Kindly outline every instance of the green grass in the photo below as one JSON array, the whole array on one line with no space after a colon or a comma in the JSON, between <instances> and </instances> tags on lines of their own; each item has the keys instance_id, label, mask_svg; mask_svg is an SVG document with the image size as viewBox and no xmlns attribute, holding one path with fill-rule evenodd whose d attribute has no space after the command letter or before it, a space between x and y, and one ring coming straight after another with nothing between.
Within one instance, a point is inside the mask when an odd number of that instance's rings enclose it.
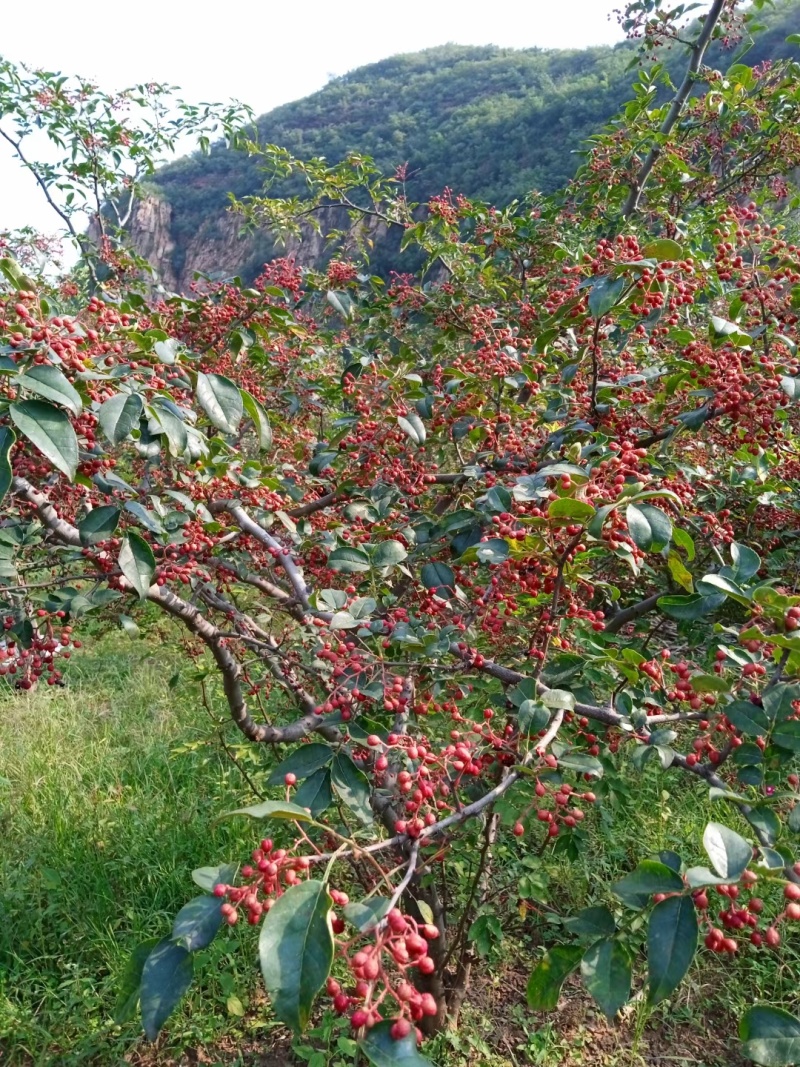
<instances>
[{"instance_id":1,"label":"green grass","mask_svg":"<svg viewBox=\"0 0 800 1067\"><path fill-rule=\"evenodd\" d=\"M197 892L189 875L196 866L244 858L254 843L253 826L240 819L214 825L216 815L253 797L240 772L225 753L184 660L184 679L171 686L182 655L167 644L132 642L112 636L98 641L69 663L69 688L20 694L0 690L0 1059L7 1065L121 1064L140 1040L137 1022L113 1024L114 1003L126 957L141 940L166 934L175 911ZM516 885L520 874L530 873L518 843L503 835L493 886L510 886L508 897L498 897L506 939L476 972L475 994L456 1037L438 1038L429 1055L446 1067L537 1064L543 1067L683 1063L711 1066L736 1064L733 1020L757 998L798 1010L800 923L778 954L745 949L736 961L722 961L704 951L678 992L647 1024L640 1061L629 1058L636 1010L615 1031L619 1047L606 1061L596 1058L588 1001L574 985L566 990L573 1012L536 1017L524 1007L524 982L543 945L563 937L560 926L516 911ZM689 865L703 861L701 836L707 820L716 818L746 832L733 813L676 773L661 773L653 767L629 780L630 793L610 795L585 822L584 848L576 862L546 853L547 901L559 915L610 898L610 884L658 849L675 849ZM272 1045L274 1025L256 979L254 930L236 926L196 959L195 984L183 1008L170 1021L156 1051L135 1063L170 1063L185 1048L213 1049L211 1062L261 1064L256 1054ZM324 1023L304 1052L347 1040ZM251 748L244 758L256 782L272 753ZM660 1042L675 1059L662 1060L652 1051ZM236 998L249 1010L240 1020ZM707 1035L708 1052L697 1057ZM349 1062L339 1054L330 1064Z\"/></svg>"},{"instance_id":2,"label":"green grass","mask_svg":"<svg viewBox=\"0 0 800 1067\"><path fill-rule=\"evenodd\" d=\"M252 797L239 772L213 739L213 724L199 701L196 686L168 687L178 662L167 653L154 656L143 643L105 640L70 664L68 689L41 688L25 696L4 692L0 708L0 1060L4 1043L8 1062L60 1063L117 1062L138 1031L134 1023L118 1029L111 1020L120 972L131 949L147 937L164 936L177 909L198 892L189 878L193 867L241 857L252 847L252 831L238 821L211 826L218 813ZM170 1030L174 1042L204 1041L227 1026L225 1002L232 992L245 996L248 985L235 971L245 958L230 952L236 934L221 939L204 971L206 977Z\"/></svg>"}]
</instances>

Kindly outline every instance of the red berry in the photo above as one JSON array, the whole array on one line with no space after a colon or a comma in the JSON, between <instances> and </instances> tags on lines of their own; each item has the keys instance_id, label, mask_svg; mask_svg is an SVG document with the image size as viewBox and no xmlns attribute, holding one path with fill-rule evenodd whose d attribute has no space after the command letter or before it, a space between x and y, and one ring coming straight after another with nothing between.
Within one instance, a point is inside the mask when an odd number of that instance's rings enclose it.
<instances>
[{"instance_id":1,"label":"red berry","mask_svg":"<svg viewBox=\"0 0 800 1067\"><path fill-rule=\"evenodd\" d=\"M394 1040L402 1040L410 1034L412 1027L410 1021L404 1018L396 1021L391 1028L390 1032L391 1036Z\"/></svg>"}]
</instances>

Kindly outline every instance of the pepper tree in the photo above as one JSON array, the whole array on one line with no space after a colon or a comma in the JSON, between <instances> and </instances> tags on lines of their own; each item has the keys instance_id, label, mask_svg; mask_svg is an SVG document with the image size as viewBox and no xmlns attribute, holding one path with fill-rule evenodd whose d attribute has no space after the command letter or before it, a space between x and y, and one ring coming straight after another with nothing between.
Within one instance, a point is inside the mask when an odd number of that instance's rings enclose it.
<instances>
[{"instance_id":1,"label":"pepper tree","mask_svg":"<svg viewBox=\"0 0 800 1067\"><path fill-rule=\"evenodd\" d=\"M537 1011L555 1007L563 980L575 969L608 1017L629 1001L640 947L647 948L646 1004L671 996L697 952L776 951L799 918L800 592L797 587L800 255L791 171L800 164L800 65L733 66L723 75L702 65L709 41L747 32L734 0L717 0L686 28L683 9L645 0L627 6L626 28L650 47L689 39L686 80L672 87L658 62L640 68L629 105L592 142L574 183L556 197L531 196L500 211L446 191L420 208L405 199L402 170L388 180L357 154L335 166L246 142L276 174L298 176L307 192L295 199L252 198L234 205L246 223L294 233L337 220L327 267L275 260L252 285L200 278L192 294L163 294L146 281L118 223L141 185L138 169L117 180L107 155L141 152L150 171L160 150L96 88L6 66L2 120L16 117L20 150L27 117L82 144L83 165L37 172L51 200L82 191L103 223L99 248L80 237L82 265L67 279L33 273L34 258L1 260L0 463L3 644L0 673L21 690L58 680L85 618L100 616L134 630L145 601L175 621L202 676L216 679L232 723L248 741L280 750L260 802L233 812L268 824L249 857L193 872L200 888L162 940L136 950L124 983L122 1014L140 1007L146 1035L154 1039L192 980L193 953L237 921L257 926L260 964L276 1017L301 1031L320 995L350 1021L371 1063L426 1064L417 1043L458 1016L475 959L475 917L493 914L488 891L499 840L508 834L533 855L548 846L574 856L607 783L636 777L648 761L686 777L720 804L702 839L708 865L697 865L699 842L652 856L566 924L567 942L552 947L531 973L527 1001ZM797 1062L800 1022L780 1009L757 1004L741 1021L743 1052L762 1065ZM373 236L398 228L423 265L416 274L371 277L367 257ZM453 857L469 848L477 858L469 883L454 893ZM239 111L213 112L231 136Z\"/></svg>"}]
</instances>

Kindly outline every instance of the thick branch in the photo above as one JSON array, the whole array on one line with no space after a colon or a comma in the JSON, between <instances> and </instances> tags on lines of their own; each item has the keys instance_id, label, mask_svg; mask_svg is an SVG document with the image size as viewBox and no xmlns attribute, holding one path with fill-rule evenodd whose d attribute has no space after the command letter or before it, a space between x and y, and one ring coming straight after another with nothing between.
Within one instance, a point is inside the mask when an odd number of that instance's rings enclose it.
<instances>
[{"instance_id":1,"label":"thick branch","mask_svg":"<svg viewBox=\"0 0 800 1067\"><path fill-rule=\"evenodd\" d=\"M63 543L75 547L83 547L78 529L70 523L59 516L47 496L35 489L31 483L23 478L14 476L11 487L14 494L23 498L33 505L44 526L49 530Z\"/></svg>"},{"instance_id":2,"label":"thick branch","mask_svg":"<svg viewBox=\"0 0 800 1067\"><path fill-rule=\"evenodd\" d=\"M290 517L294 519L306 517L315 513L345 498L345 494L335 490L324 495L310 502L291 509L286 512Z\"/></svg>"},{"instance_id":3,"label":"thick branch","mask_svg":"<svg viewBox=\"0 0 800 1067\"><path fill-rule=\"evenodd\" d=\"M276 560L283 569L299 603L304 610L329 621L332 617L332 613L319 611L312 609L309 601L310 591L305 581L302 571L292 558L290 550L286 548L245 511L241 505L231 500L215 501L210 507L211 512L227 511L242 531L254 538L276 553Z\"/></svg>"},{"instance_id":4,"label":"thick branch","mask_svg":"<svg viewBox=\"0 0 800 1067\"><path fill-rule=\"evenodd\" d=\"M604 629L605 633L615 634L628 623L637 619L648 613L656 607L658 601L663 594L657 593L642 601L627 608L621 610L606 623Z\"/></svg>"}]
</instances>

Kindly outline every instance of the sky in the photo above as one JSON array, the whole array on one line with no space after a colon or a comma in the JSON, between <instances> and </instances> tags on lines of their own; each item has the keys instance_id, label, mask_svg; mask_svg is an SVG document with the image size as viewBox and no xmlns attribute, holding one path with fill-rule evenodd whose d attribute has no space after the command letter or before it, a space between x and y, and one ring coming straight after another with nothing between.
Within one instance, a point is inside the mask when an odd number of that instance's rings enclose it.
<instances>
[{"instance_id":1,"label":"sky","mask_svg":"<svg viewBox=\"0 0 800 1067\"><path fill-rule=\"evenodd\" d=\"M103 90L112 91L146 81L167 82L181 87L185 99L194 102L235 98L250 105L257 115L318 90L332 77L400 52L416 51L444 43L483 44L517 47L579 47L617 42L622 36L615 19L608 15L620 0L381 0L350 0L343 6L317 0L299 2L238 0L234 4L173 0L139 0L132 5L93 0L37 0L36 4L4 3L0 54L15 62L93 79ZM0 141L0 231L28 224L44 232L54 231L53 217L29 175L23 172L5 143Z\"/></svg>"}]
</instances>

